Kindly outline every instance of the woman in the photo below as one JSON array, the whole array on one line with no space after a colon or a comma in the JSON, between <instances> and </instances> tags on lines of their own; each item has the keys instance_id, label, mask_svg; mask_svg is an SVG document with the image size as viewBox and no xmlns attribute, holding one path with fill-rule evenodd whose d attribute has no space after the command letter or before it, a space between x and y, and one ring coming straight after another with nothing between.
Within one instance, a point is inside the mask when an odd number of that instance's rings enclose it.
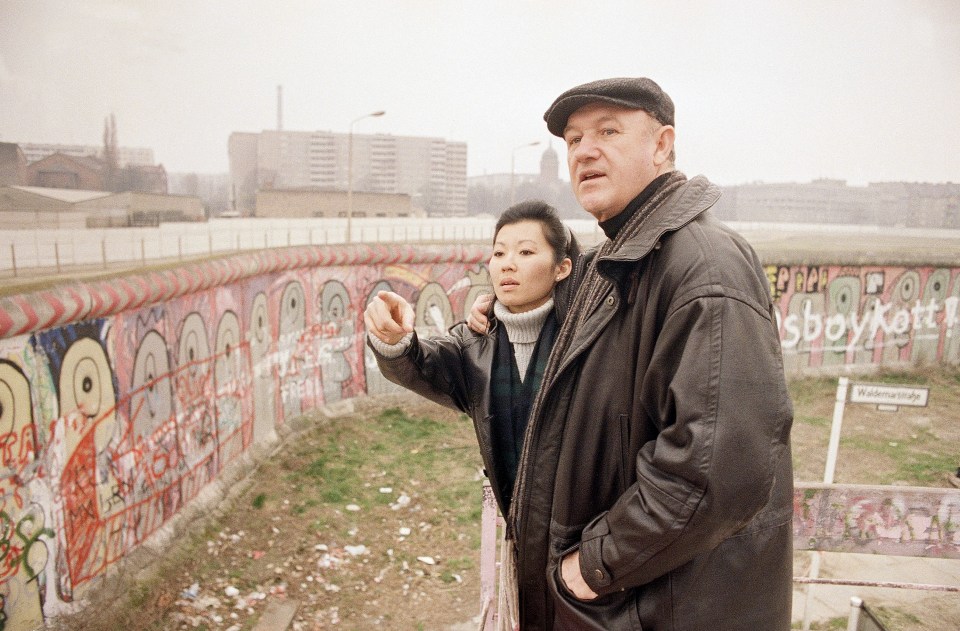
<instances>
[{"instance_id":1,"label":"woman","mask_svg":"<svg viewBox=\"0 0 960 631\"><path fill-rule=\"evenodd\" d=\"M394 292L379 292L363 313L370 344L384 377L438 403L464 412L472 417L486 471L502 514L508 514L530 407L540 383L563 313L569 280L559 286L569 276L580 249L572 233L563 226L554 208L543 202L529 201L510 206L496 223L492 255L488 265L495 296L488 334L477 334L461 322L450 329L447 335L421 339L413 332L414 308ZM510 603L501 602L501 621L510 619ZM500 575L508 580L513 573L504 565ZM514 590L501 584L501 596Z\"/></svg>"}]
</instances>

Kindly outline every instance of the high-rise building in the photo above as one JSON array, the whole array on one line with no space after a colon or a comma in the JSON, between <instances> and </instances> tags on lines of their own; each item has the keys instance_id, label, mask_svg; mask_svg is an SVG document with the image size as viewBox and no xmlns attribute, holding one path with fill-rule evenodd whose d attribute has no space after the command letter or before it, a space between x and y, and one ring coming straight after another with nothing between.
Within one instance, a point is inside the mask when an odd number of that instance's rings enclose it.
<instances>
[{"instance_id":1,"label":"high-rise building","mask_svg":"<svg viewBox=\"0 0 960 631\"><path fill-rule=\"evenodd\" d=\"M445 216L461 216L466 214L466 143L446 141L440 138L397 136L381 134L353 134L353 158L352 191L357 192L399 194L409 195L413 205L430 215ZM266 130L259 133L235 132L229 138L229 156L232 196L236 210L246 214L252 214L257 191L263 189L307 189L345 191L350 187L349 150L350 134L323 131L311 132L276 130Z\"/></svg>"}]
</instances>

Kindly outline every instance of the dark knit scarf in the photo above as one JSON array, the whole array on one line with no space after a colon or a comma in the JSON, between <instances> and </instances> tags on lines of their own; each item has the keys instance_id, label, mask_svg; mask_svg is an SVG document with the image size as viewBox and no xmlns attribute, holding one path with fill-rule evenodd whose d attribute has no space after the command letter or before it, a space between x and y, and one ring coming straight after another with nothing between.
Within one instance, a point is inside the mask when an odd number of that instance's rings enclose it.
<instances>
[{"instance_id":1,"label":"dark knit scarf","mask_svg":"<svg viewBox=\"0 0 960 631\"><path fill-rule=\"evenodd\" d=\"M646 219L672 194L688 179L680 171L673 171L651 197L636 210L625 225L620 228L614 239L605 241L584 271L567 315L557 335L556 341L530 412L528 424L535 427L544 406L545 395L556 380L559 368L568 354L572 340L587 319L597 308L614 287L614 280L601 274L597 267L598 261L617 250L626 242L639 234ZM523 498L526 476L530 472L524 471L522 462L516 497ZM517 510L514 502L508 522L510 528L515 527Z\"/></svg>"},{"instance_id":2,"label":"dark knit scarf","mask_svg":"<svg viewBox=\"0 0 960 631\"><path fill-rule=\"evenodd\" d=\"M523 380L520 377L512 346L504 325L498 328L497 347L492 369L491 382L491 405L492 409L491 432L500 493L505 505L500 508L504 515L508 512L531 406L542 379L556 336L558 328L556 315L551 311L547 316L541 329Z\"/></svg>"}]
</instances>

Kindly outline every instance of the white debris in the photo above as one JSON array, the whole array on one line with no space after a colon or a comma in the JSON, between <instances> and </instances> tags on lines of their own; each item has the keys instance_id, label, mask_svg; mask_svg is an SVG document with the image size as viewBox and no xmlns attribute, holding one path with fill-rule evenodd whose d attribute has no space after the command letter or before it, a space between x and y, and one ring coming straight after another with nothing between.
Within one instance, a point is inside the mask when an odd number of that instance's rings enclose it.
<instances>
[{"instance_id":1,"label":"white debris","mask_svg":"<svg viewBox=\"0 0 960 631\"><path fill-rule=\"evenodd\" d=\"M361 544L361 545L352 546L350 545L344 546L344 550L352 556L357 556L362 555L367 553L367 547Z\"/></svg>"},{"instance_id":2,"label":"white debris","mask_svg":"<svg viewBox=\"0 0 960 631\"><path fill-rule=\"evenodd\" d=\"M436 562L433 557L429 556L419 556L418 555L417 560L427 565L435 565Z\"/></svg>"},{"instance_id":3,"label":"white debris","mask_svg":"<svg viewBox=\"0 0 960 631\"><path fill-rule=\"evenodd\" d=\"M378 491L382 494L391 494L393 491L392 487L380 487Z\"/></svg>"},{"instance_id":4,"label":"white debris","mask_svg":"<svg viewBox=\"0 0 960 631\"><path fill-rule=\"evenodd\" d=\"M353 512L357 512L361 510L360 506L359 506L355 504L349 504L346 506L346 510Z\"/></svg>"},{"instance_id":5,"label":"white debris","mask_svg":"<svg viewBox=\"0 0 960 631\"><path fill-rule=\"evenodd\" d=\"M409 506L411 502L411 498L405 493L401 493L395 502L390 505L391 509L396 510Z\"/></svg>"},{"instance_id":6,"label":"white debris","mask_svg":"<svg viewBox=\"0 0 960 631\"><path fill-rule=\"evenodd\" d=\"M410 535L412 531L411 528L407 527L401 527L399 530L399 535L405 537Z\"/></svg>"},{"instance_id":7,"label":"white debris","mask_svg":"<svg viewBox=\"0 0 960 631\"><path fill-rule=\"evenodd\" d=\"M227 597L234 598L240 595L240 590L233 586L229 586L225 588L224 592Z\"/></svg>"}]
</instances>

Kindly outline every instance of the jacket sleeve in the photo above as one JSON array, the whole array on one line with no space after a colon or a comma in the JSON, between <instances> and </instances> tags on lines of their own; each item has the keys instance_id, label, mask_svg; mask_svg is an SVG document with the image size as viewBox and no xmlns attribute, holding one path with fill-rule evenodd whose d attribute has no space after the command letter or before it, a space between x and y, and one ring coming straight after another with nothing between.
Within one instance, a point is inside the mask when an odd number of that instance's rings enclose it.
<instances>
[{"instance_id":1,"label":"jacket sleeve","mask_svg":"<svg viewBox=\"0 0 960 631\"><path fill-rule=\"evenodd\" d=\"M713 282L689 284L669 301L643 382L635 385L647 417L641 421L658 427L657 437L641 447L636 460L636 481L607 512L596 517L582 532L580 565L586 581L599 595L647 583L713 549L746 526L757 528L791 518L778 499L776 510L766 511L782 457L790 458L788 448L792 409L785 385L779 339L768 299L757 286L756 270L744 261L740 272L749 289L708 273L704 278Z\"/></svg>"},{"instance_id":2,"label":"jacket sleeve","mask_svg":"<svg viewBox=\"0 0 960 631\"><path fill-rule=\"evenodd\" d=\"M378 353L371 343L367 343L372 350L382 374L387 379L441 405L469 413L469 392L466 383L462 350L465 344L476 343L475 336L463 323L453 326L447 335L425 338L421 338L415 334L407 351L398 357L388 358Z\"/></svg>"}]
</instances>

